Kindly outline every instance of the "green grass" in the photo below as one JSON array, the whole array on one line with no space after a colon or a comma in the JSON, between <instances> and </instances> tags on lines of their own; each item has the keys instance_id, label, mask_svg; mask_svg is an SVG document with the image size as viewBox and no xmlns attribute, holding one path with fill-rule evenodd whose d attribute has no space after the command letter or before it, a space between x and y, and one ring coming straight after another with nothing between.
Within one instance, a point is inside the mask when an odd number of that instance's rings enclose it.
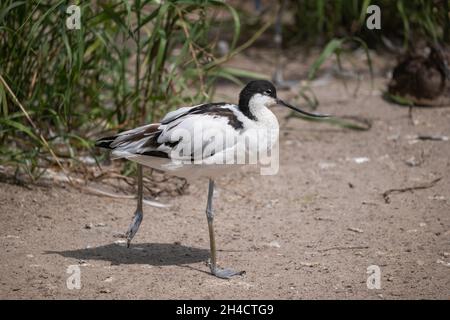
<instances>
[{"instance_id":1,"label":"green grass","mask_svg":"<svg viewBox=\"0 0 450 320\"><path fill-rule=\"evenodd\" d=\"M172 107L197 103L209 99L216 79L221 77L236 81L238 76L258 76L220 66L231 56L235 54L241 27L238 13L225 2L215 0L143 1L78 1L81 8L81 30L69 30L65 24L67 16L65 8L74 1L21 1L3 0L0 5L0 114L0 164L12 165L27 173L35 180L42 172L42 168L56 164L69 169L78 164L76 159L80 152L93 152L93 141L106 130L116 131L157 120ZM215 48L222 31L231 39L231 49L227 56L218 57Z\"/></svg>"}]
</instances>

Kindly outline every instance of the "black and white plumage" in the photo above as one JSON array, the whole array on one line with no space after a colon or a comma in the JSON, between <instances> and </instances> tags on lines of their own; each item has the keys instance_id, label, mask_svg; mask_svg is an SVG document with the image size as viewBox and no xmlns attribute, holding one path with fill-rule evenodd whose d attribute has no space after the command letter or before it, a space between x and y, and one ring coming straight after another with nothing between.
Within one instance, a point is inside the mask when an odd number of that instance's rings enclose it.
<instances>
[{"instance_id":1,"label":"black and white plumage","mask_svg":"<svg viewBox=\"0 0 450 320\"><path fill-rule=\"evenodd\" d=\"M125 158L146 166L165 171L179 176L188 177L194 175L200 175L209 177L215 173L224 171L226 167L214 165L235 156L242 144L246 144L244 149L248 152L257 152L261 146L265 146L269 149L277 142L279 127L278 120L268 108L278 103L287 104L276 98L276 88L269 81L253 81L248 84L241 93L238 105L227 103L208 103L190 107L183 107L168 113L160 122L143 126L98 140L96 146L112 149L113 158ZM212 164L212 170L204 166L200 167L194 164ZM213 141L215 137L221 137L223 141ZM259 132L259 136L255 136L255 132ZM202 132L195 132L200 128ZM182 137L180 133L186 133ZM230 160L227 164L234 162ZM311 116L318 116L310 114L306 113ZM214 142L214 146L209 146Z\"/></svg>"},{"instance_id":2,"label":"black and white plumage","mask_svg":"<svg viewBox=\"0 0 450 320\"><path fill-rule=\"evenodd\" d=\"M212 274L222 278L227 278L240 273L227 269L219 269L216 264L216 255L213 225L212 196L214 188L213 177L218 173L222 173L232 166L237 154L243 150L247 153L256 153L263 147L270 149L277 143L279 130L278 120L268 108L278 104L290 108L311 117L323 117L323 115L307 113L277 98L276 88L270 82L261 80L249 82L239 95L239 104L221 103L208 103L190 107L183 107L169 113L158 123L150 124L120 133L116 135L99 139L96 146L111 149L114 158L125 158L138 163L138 206L132 223L127 231L128 245L136 233L142 220L142 165L165 171L176 176L189 177L193 175L206 177L210 178L207 208L206 210L210 235L211 253L211 259L210 266Z\"/></svg>"},{"instance_id":3,"label":"black and white plumage","mask_svg":"<svg viewBox=\"0 0 450 320\"><path fill-rule=\"evenodd\" d=\"M112 158L125 158L146 166L165 171L178 176L186 177L199 176L209 176L215 171L223 171L223 167L214 166L215 160L226 158L227 154L232 155L236 152L236 148L244 139L249 128L258 128L255 122L244 115L235 104L224 103L210 103L189 107L184 107L169 113L159 123L146 125L109 137L98 140L97 146L112 149ZM223 143L216 145L212 148L207 147L214 142L212 138L219 136L223 138ZM201 164L205 165L210 164L215 168L210 170ZM275 117L272 125L277 126Z\"/></svg>"}]
</instances>

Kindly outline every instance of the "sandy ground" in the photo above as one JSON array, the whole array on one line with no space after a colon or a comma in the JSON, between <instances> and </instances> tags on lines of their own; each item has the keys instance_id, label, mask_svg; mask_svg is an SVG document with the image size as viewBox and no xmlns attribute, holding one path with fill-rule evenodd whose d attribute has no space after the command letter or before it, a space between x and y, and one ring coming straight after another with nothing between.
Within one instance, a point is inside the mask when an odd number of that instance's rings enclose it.
<instances>
[{"instance_id":1,"label":"sandy ground","mask_svg":"<svg viewBox=\"0 0 450 320\"><path fill-rule=\"evenodd\" d=\"M314 89L321 103L319 111L339 115L359 115L371 119L374 125L369 131L361 132L295 119L284 120L288 112L276 107L282 128L280 146L280 170L276 176L261 176L253 167L219 178L215 201L217 239L220 265L247 271L246 275L229 280L216 279L207 273L208 233L205 212L207 181L193 181L185 195L159 201L172 204L170 208L144 207L144 221L130 249L117 242L115 235L126 230L135 208L135 201L114 199L81 193L72 188L46 188L31 186L31 190L19 186L0 183L0 298L83 298L106 299L112 298L163 299L168 298L227 299L450 299L450 141L415 140L414 134L450 136L450 108L418 108L414 110L412 123L406 108L387 103L380 97L384 82L378 78L372 93L364 87L354 99L341 83L334 80ZM443 178L430 188L390 195L390 203L386 203L382 195L387 189L417 186L439 178ZM381 289L367 289L367 267L377 265L381 272ZM79 266L81 271L81 289L69 290L66 285L70 265ZM234 101L239 88L225 85L218 94ZM292 93L281 91L279 96L292 97Z\"/></svg>"}]
</instances>

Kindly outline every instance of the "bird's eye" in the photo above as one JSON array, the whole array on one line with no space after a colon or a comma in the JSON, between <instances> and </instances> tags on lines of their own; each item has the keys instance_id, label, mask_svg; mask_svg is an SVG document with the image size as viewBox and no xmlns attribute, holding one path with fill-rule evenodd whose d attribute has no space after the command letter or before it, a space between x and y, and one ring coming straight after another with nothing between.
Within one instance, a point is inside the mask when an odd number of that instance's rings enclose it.
<instances>
[{"instance_id":1,"label":"bird's eye","mask_svg":"<svg viewBox=\"0 0 450 320\"><path fill-rule=\"evenodd\" d=\"M273 92L269 89L263 92L265 93L263 94L267 95L271 95L272 93Z\"/></svg>"}]
</instances>

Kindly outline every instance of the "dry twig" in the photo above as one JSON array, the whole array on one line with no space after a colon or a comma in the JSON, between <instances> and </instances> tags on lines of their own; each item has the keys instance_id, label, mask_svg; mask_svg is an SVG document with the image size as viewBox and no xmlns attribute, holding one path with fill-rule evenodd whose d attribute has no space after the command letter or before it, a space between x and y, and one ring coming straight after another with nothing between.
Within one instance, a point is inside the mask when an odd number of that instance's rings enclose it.
<instances>
[{"instance_id":1,"label":"dry twig","mask_svg":"<svg viewBox=\"0 0 450 320\"><path fill-rule=\"evenodd\" d=\"M383 193L383 197L386 203L390 203L390 197L389 199L390 194L395 193L401 193L409 191L424 189L430 188L434 186L436 183L442 179L442 177L440 177L430 182L422 184L415 186L403 188L394 189L390 189L386 191Z\"/></svg>"}]
</instances>

